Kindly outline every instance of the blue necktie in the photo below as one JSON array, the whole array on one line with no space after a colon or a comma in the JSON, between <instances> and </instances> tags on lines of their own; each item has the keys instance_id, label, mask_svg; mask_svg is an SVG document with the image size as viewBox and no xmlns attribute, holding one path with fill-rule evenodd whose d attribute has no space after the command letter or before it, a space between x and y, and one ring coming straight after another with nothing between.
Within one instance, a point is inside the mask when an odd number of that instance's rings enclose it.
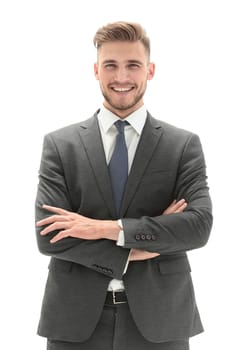
<instances>
[{"instance_id":1,"label":"blue necktie","mask_svg":"<svg viewBox=\"0 0 245 350\"><path fill-rule=\"evenodd\" d=\"M128 153L126 144L125 140L124 129L125 125L129 122L119 120L114 123L115 127L116 126L118 133L116 140L116 144L109 164L109 169L111 180L112 187L117 214L119 214L119 212L126 182L128 175Z\"/></svg>"}]
</instances>

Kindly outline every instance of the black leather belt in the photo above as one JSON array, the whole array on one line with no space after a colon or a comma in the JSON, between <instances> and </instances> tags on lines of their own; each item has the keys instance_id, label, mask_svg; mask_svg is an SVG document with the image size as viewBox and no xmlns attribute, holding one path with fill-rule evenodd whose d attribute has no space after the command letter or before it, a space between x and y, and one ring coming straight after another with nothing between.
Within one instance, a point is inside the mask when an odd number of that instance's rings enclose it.
<instances>
[{"instance_id":1,"label":"black leather belt","mask_svg":"<svg viewBox=\"0 0 245 350\"><path fill-rule=\"evenodd\" d=\"M113 305L123 304L127 303L127 299L126 294L124 291L117 291L119 292L112 291L108 291L106 296L105 305Z\"/></svg>"}]
</instances>

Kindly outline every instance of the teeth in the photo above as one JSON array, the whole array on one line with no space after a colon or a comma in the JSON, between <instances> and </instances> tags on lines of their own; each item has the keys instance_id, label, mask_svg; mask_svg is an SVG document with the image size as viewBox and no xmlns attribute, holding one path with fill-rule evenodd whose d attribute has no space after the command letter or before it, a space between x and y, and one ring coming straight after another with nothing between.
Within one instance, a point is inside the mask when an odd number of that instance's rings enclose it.
<instances>
[{"instance_id":1,"label":"teeth","mask_svg":"<svg viewBox=\"0 0 245 350\"><path fill-rule=\"evenodd\" d=\"M121 92L125 92L130 91L131 88L114 88L115 91Z\"/></svg>"}]
</instances>

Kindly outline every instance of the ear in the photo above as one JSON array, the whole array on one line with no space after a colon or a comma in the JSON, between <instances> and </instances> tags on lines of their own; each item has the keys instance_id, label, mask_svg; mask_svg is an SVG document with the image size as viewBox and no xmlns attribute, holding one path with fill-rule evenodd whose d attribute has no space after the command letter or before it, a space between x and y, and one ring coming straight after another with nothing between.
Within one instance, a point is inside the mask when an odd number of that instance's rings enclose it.
<instances>
[{"instance_id":1,"label":"ear","mask_svg":"<svg viewBox=\"0 0 245 350\"><path fill-rule=\"evenodd\" d=\"M148 75L147 79L150 80L154 77L155 71L155 64L153 63L149 63L148 66Z\"/></svg>"},{"instance_id":2,"label":"ear","mask_svg":"<svg viewBox=\"0 0 245 350\"><path fill-rule=\"evenodd\" d=\"M99 80L98 65L97 63L94 63L94 74L96 79Z\"/></svg>"}]
</instances>

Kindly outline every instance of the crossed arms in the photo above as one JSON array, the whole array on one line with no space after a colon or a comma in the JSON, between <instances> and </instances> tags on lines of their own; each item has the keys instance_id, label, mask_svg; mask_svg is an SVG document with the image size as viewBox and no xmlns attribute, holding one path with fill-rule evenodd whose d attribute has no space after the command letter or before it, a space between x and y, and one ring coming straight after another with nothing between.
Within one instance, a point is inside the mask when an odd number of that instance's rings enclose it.
<instances>
[{"instance_id":1,"label":"crossed arms","mask_svg":"<svg viewBox=\"0 0 245 350\"><path fill-rule=\"evenodd\" d=\"M86 240L93 240L106 239L114 241L118 241L118 236L121 229L116 220L99 220L93 219L59 208L47 205L43 205L43 208L54 214L37 222L37 227L47 226L39 232L41 236L45 236L51 233L51 232L59 230L59 233L52 237L49 243L53 244L68 237ZM149 252L145 250L136 249L132 249L130 253L129 261L144 260L150 259L159 256L159 253ZM168 208L162 214L166 215L183 212L187 205L186 201L183 199L178 201L174 200Z\"/></svg>"},{"instance_id":2,"label":"crossed arms","mask_svg":"<svg viewBox=\"0 0 245 350\"><path fill-rule=\"evenodd\" d=\"M90 194L86 192L83 201L85 212L89 209L89 213L82 215L77 214L73 208L80 208L80 198L76 192L81 190L73 185L78 183L76 175L83 176L84 171L87 179L91 175L89 166L83 165L80 153L77 166L81 163L81 167L74 172L68 160L71 156L64 148L60 150L55 139L49 134L44 141L43 155L40 170L40 179L36 202L37 239L40 253L64 260L74 262L95 270L97 265L106 266L114 273L110 277L121 279L126 262L130 253L130 260L144 260L153 258L159 255L181 252L200 247L207 243L212 224L211 202L206 181L205 164L199 139L195 135L190 136L182 150L181 159L178 158L178 177L172 187L167 189L167 195L173 198L182 198L186 200L174 202L160 215L153 217L149 216L122 218L122 224L124 233L125 243L123 247L116 245L120 228L117 221L103 220L106 210L102 207L104 203L98 191L93 192L93 202L90 198ZM154 239L135 239L151 234ZM97 219L89 218L98 210ZM61 152L66 161L62 163ZM89 202L86 207L84 201ZM167 207L167 201L163 207Z\"/></svg>"}]
</instances>

